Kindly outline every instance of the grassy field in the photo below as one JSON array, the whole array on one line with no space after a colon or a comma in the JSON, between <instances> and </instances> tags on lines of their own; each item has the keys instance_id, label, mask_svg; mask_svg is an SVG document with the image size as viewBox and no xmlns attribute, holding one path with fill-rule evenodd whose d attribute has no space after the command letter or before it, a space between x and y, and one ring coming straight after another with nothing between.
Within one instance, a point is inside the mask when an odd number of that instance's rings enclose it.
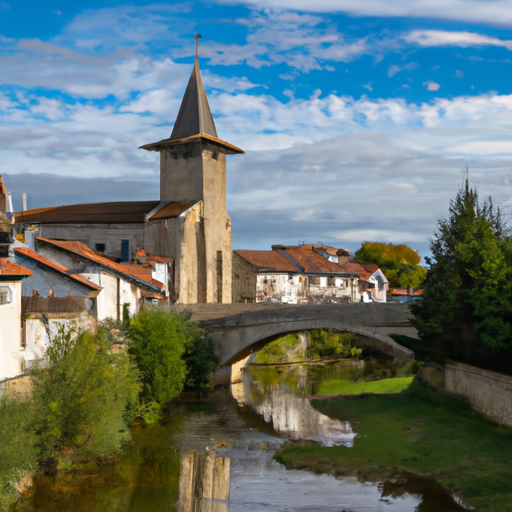
<instances>
[{"instance_id":1,"label":"grassy field","mask_svg":"<svg viewBox=\"0 0 512 512\"><path fill-rule=\"evenodd\" d=\"M421 475L431 476L480 512L512 512L512 429L496 427L463 403L434 393L413 383L407 392L394 395L368 396L359 399L332 401L312 401L313 406L330 417L350 421L355 431L359 434L352 449L344 447L294 446L285 448L276 454L275 458L290 468L304 469L341 475L355 475L367 479L385 477L387 471L397 468Z\"/></svg>"},{"instance_id":2,"label":"grassy field","mask_svg":"<svg viewBox=\"0 0 512 512\"><path fill-rule=\"evenodd\" d=\"M365 393L381 394L394 393L399 393L407 389L412 382L413 378L412 376L404 377L384 379L375 381L365 382L353 382L346 380L329 380L323 383L316 391L316 395L331 395L336 394L353 395L357 395Z\"/></svg>"}]
</instances>

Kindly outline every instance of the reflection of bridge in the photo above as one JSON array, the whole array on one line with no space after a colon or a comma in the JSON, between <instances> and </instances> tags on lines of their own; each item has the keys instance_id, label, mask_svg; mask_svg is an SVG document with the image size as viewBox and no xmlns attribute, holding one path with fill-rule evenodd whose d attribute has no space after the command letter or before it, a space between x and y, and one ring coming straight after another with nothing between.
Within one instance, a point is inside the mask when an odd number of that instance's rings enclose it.
<instances>
[{"instance_id":1,"label":"reflection of bridge","mask_svg":"<svg viewBox=\"0 0 512 512\"><path fill-rule=\"evenodd\" d=\"M354 303L341 305L270 305L266 306L258 304L225 304L180 306L179 310L188 309L193 313L192 319L197 321L210 332L215 342L221 366L228 366L240 360L269 342L287 333L321 328L353 333L363 336L362 344L393 356L400 361L407 361L413 357L413 352L393 341L387 334L405 334L416 338L416 331L410 324L411 314L406 306L399 304L374 304Z\"/></svg>"}]
</instances>

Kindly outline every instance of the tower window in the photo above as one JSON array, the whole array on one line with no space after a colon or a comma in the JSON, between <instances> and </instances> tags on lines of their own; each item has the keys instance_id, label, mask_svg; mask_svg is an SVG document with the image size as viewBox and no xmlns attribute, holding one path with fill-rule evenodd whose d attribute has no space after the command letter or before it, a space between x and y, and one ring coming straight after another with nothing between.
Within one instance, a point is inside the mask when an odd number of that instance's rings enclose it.
<instances>
[{"instance_id":1,"label":"tower window","mask_svg":"<svg viewBox=\"0 0 512 512\"><path fill-rule=\"evenodd\" d=\"M104 253L106 248L106 244L104 243L96 243L95 246L95 250L98 252Z\"/></svg>"}]
</instances>

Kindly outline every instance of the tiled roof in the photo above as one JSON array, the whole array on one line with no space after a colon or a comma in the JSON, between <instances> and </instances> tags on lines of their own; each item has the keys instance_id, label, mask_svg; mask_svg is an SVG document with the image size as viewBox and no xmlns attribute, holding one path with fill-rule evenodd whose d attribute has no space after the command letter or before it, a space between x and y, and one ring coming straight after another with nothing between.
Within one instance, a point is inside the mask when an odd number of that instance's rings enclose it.
<instances>
[{"instance_id":1,"label":"tiled roof","mask_svg":"<svg viewBox=\"0 0 512 512\"><path fill-rule=\"evenodd\" d=\"M234 251L247 261L258 267L280 271L289 272L297 272L297 268L281 254L275 251L247 250L237 250Z\"/></svg>"},{"instance_id":2,"label":"tiled roof","mask_svg":"<svg viewBox=\"0 0 512 512\"><path fill-rule=\"evenodd\" d=\"M144 283L153 287L157 287L159 291L163 288L163 284L151 278L151 269L146 269L139 265L134 265L126 264L122 265L114 262L103 255L94 251L84 244L77 241L64 241L47 239L38 237L37 240L60 248L86 258L106 268L125 275L131 276Z\"/></svg>"},{"instance_id":3,"label":"tiled roof","mask_svg":"<svg viewBox=\"0 0 512 512\"><path fill-rule=\"evenodd\" d=\"M90 288L98 291L104 289L85 278L77 274L71 273L68 268L58 263L49 260L31 250L27 248L14 248L14 251L24 257L31 259L44 266L60 273Z\"/></svg>"},{"instance_id":4,"label":"tiled roof","mask_svg":"<svg viewBox=\"0 0 512 512\"><path fill-rule=\"evenodd\" d=\"M160 204L160 201L136 201L134 202L114 202L68 205L30 210L14 213L14 223L87 223L107 224L116 223L144 223L146 214Z\"/></svg>"},{"instance_id":5,"label":"tiled roof","mask_svg":"<svg viewBox=\"0 0 512 512\"><path fill-rule=\"evenodd\" d=\"M33 275L32 271L18 264L13 263L6 258L2 258L0 261L0 277L6 276L13 277L27 277Z\"/></svg>"},{"instance_id":6,"label":"tiled roof","mask_svg":"<svg viewBox=\"0 0 512 512\"><path fill-rule=\"evenodd\" d=\"M285 250L303 267L305 272L310 273L339 273L343 271L338 264L327 259L313 250L313 245L305 245L303 246L296 246L286 247Z\"/></svg>"},{"instance_id":7,"label":"tiled roof","mask_svg":"<svg viewBox=\"0 0 512 512\"><path fill-rule=\"evenodd\" d=\"M341 265L341 268L348 272L353 272L359 275L362 280L368 281L372 275L379 270L378 266L374 264L363 264L355 262L348 262Z\"/></svg>"}]
</instances>

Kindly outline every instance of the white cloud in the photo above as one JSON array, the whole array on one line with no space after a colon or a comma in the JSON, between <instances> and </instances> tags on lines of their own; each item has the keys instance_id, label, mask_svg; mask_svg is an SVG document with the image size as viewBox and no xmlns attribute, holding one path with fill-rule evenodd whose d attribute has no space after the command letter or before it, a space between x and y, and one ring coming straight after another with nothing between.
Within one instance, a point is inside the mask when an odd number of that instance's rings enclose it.
<instances>
[{"instance_id":1,"label":"white cloud","mask_svg":"<svg viewBox=\"0 0 512 512\"><path fill-rule=\"evenodd\" d=\"M438 30L415 30L403 36L404 40L410 43L415 43L424 47L433 47L448 46L467 47L492 46L503 47L512 51L512 40L505 40L476 33L464 31L463 32Z\"/></svg>"},{"instance_id":2,"label":"white cloud","mask_svg":"<svg viewBox=\"0 0 512 512\"><path fill-rule=\"evenodd\" d=\"M440 84L437 83L431 80L429 80L425 82L424 81L423 84L429 91L438 91L440 88Z\"/></svg>"},{"instance_id":3,"label":"white cloud","mask_svg":"<svg viewBox=\"0 0 512 512\"><path fill-rule=\"evenodd\" d=\"M387 72L388 77L392 77L398 73L402 71L409 71L414 70L419 68L419 64L415 62L411 62L407 64L402 66L395 65L391 65L388 69L388 74Z\"/></svg>"},{"instance_id":4,"label":"white cloud","mask_svg":"<svg viewBox=\"0 0 512 512\"><path fill-rule=\"evenodd\" d=\"M238 4L243 3L260 8L284 9L292 11L298 11L320 13L327 13L338 12L358 16L430 18L486 23L493 25L512 25L512 13L509 0L449 0L445 1L421 0L369 0L358 2L351 0L317 0L313 2L309 0L217 0L218 3L231 4Z\"/></svg>"},{"instance_id":5,"label":"white cloud","mask_svg":"<svg viewBox=\"0 0 512 512\"><path fill-rule=\"evenodd\" d=\"M365 38L348 41L338 32L336 27L321 17L288 12L278 12L270 9L259 12L255 12L248 18L236 20L240 24L247 27L248 33L246 44L229 44L212 42L203 48L202 54L210 59L210 64L226 66L243 63L255 68L284 63L291 67L305 72L322 69L333 69L325 61L348 62L361 55L372 52Z\"/></svg>"}]
</instances>

